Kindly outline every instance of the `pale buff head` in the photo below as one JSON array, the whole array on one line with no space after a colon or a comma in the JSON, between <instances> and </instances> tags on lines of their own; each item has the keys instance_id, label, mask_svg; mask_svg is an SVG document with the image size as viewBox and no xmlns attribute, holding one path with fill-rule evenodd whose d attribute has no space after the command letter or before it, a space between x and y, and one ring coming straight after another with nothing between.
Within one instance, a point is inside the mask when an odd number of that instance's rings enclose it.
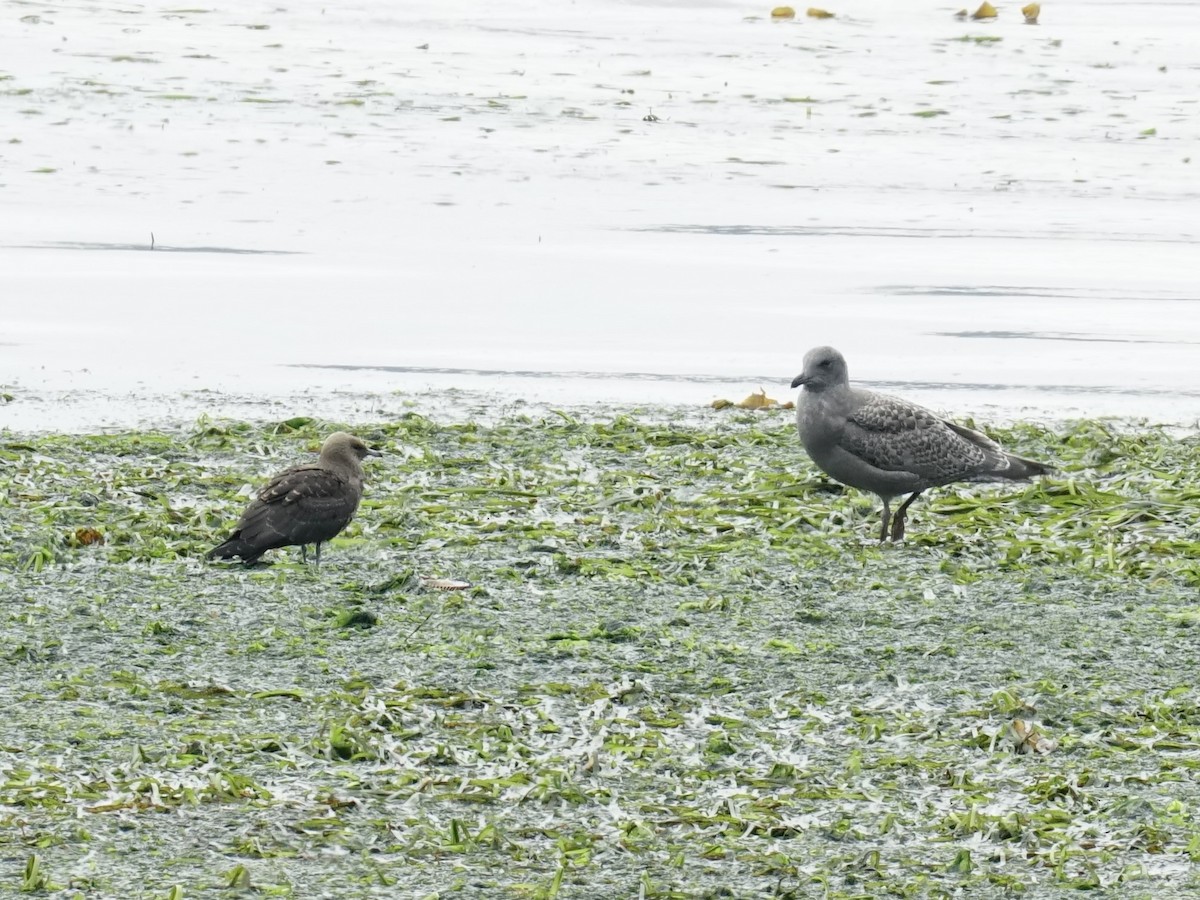
<instances>
[{"instance_id":1,"label":"pale buff head","mask_svg":"<svg viewBox=\"0 0 1200 900\"><path fill-rule=\"evenodd\" d=\"M369 448L366 443L359 438L346 432L335 432L328 437L323 444L320 455L322 462L328 465L347 466L353 469L360 468L359 462L368 456L382 456L381 451Z\"/></svg>"}]
</instances>

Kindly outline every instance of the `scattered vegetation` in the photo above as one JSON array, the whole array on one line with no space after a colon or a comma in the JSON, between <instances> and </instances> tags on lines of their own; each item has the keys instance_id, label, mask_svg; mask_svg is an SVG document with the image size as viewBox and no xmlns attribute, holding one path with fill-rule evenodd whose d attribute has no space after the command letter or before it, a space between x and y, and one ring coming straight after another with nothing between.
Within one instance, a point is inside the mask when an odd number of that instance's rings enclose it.
<instances>
[{"instance_id":1,"label":"scattered vegetation","mask_svg":"<svg viewBox=\"0 0 1200 900\"><path fill-rule=\"evenodd\" d=\"M335 424L296 419L270 426L205 422L188 431L79 436L5 434L0 442L0 669L5 722L0 741L0 887L177 897L241 888L276 896L598 896L692 897L1049 896L1102 887L1129 897L1185 897L1198 888L1200 790L1192 773L1200 744L1197 482L1198 439L1086 421L1061 430L1026 426L996 434L1013 451L1058 460L1062 475L1033 486L937 491L915 508L908 542L894 548L873 542L874 499L833 485L806 463L785 412L723 410L689 422L634 415L596 422L564 413L548 419L442 425L419 416L353 429L389 454L371 465L364 508L316 573L283 551L273 566L249 569L200 562L244 505L243 487L312 451ZM475 587L454 595L421 589L423 575L469 579Z\"/></svg>"},{"instance_id":2,"label":"scattered vegetation","mask_svg":"<svg viewBox=\"0 0 1200 900\"><path fill-rule=\"evenodd\" d=\"M993 35L973 35L967 34L952 40L964 43L974 43L978 45L989 45L998 43L1003 40L1003 36Z\"/></svg>"}]
</instances>

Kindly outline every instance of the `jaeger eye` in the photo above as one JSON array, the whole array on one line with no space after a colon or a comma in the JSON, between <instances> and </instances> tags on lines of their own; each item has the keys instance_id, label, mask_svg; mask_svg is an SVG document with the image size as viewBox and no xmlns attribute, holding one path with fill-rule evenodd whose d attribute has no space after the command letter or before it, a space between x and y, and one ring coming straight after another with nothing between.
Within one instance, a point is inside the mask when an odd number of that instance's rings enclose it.
<instances>
[{"instance_id":1,"label":"jaeger eye","mask_svg":"<svg viewBox=\"0 0 1200 900\"><path fill-rule=\"evenodd\" d=\"M819 366L823 368L828 368L832 362L828 359L820 361Z\"/></svg>"}]
</instances>

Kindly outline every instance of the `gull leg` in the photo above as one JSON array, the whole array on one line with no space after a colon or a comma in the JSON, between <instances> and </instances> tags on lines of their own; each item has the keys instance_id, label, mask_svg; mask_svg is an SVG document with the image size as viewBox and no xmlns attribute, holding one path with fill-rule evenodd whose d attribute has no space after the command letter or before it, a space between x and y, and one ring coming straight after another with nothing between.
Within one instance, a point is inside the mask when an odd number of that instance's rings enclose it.
<instances>
[{"instance_id":1,"label":"gull leg","mask_svg":"<svg viewBox=\"0 0 1200 900\"><path fill-rule=\"evenodd\" d=\"M887 539L889 522L891 518L890 506L890 502L889 498L882 498L883 504L881 529L879 541L882 543Z\"/></svg>"},{"instance_id":2,"label":"gull leg","mask_svg":"<svg viewBox=\"0 0 1200 900\"><path fill-rule=\"evenodd\" d=\"M905 534L905 523L906 511L909 506L923 492L918 490L910 495L904 502L897 511L892 524L891 536L893 541L899 540L903 538Z\"/></svg>"}]
</instances>

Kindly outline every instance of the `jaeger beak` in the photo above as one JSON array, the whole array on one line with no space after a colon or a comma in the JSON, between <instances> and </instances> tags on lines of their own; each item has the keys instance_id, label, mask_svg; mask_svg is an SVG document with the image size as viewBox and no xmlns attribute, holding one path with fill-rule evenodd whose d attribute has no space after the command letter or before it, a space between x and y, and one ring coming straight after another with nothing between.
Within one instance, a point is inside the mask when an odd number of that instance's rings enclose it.
<instances>
[{"instance_id":1,"label":"jaeger beak","mask_svg":"<svg viewBox=\"0 0 1200 900\"><path fill-rule=\"evenodd\" d=\"M366 449L366 455L369 456L380 457L385 456L383 452L377 449L371 448Z\"/></svg>"},{"instance_id":2,"label":"jaeger beak","mask_svg":"<svg viewBox=\"0 0 1200 900\"><path fill-rule=\"evenodd\" d=\"M803 374L802 374L795 377L791 383L791 388L797 388L807 383L811 379Z\"/></svg>"}]
</instances>

